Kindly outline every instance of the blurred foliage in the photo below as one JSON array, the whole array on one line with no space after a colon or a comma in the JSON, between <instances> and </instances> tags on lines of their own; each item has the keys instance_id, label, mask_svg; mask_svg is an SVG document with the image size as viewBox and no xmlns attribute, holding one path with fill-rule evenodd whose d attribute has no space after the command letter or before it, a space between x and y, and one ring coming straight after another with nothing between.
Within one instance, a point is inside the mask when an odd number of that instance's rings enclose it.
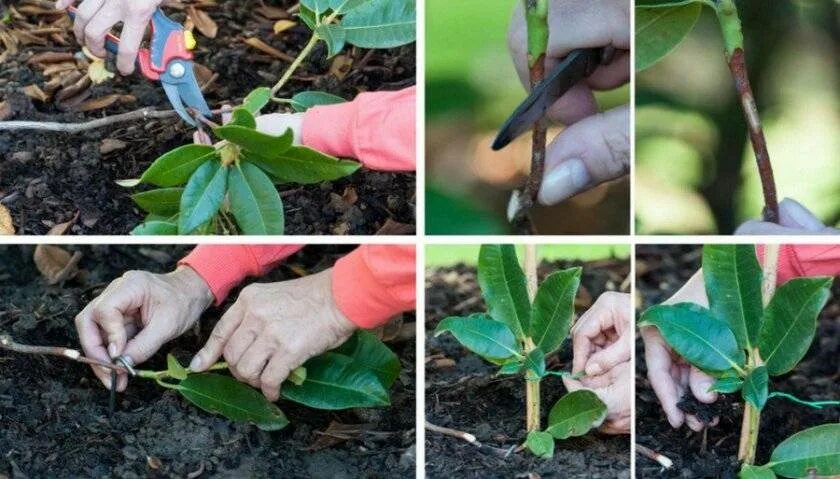
<instances>
[{"instance_id":1,"label":"blurred foliage","mask_svg":"<svg viewBox=\"0 0 840 479\"><path fill-rule=\"evenodd\" d=\"M630 255L630 245L612 245L604 244L602 245L538 245L537 254L540 259L549 261L560 260L585 261L594 261L610 259L627 259ZM459 263L475 265L479 254L480 244L473 245L429 245L425 246L426 267L433 267L452 266ZM524 246L518 244L517 251L519 258L524 257Z\"/></svg>"},{"instance_id":2,"label":"blurred foliage","mask_svg":"<svg viewBox=\"0 0 840 479\"><path fill-rule=\"evenodd\" d=\"M445 211L446 214L426 215L426 233L433 235L496 235L505 234L507 228L497 218L490 213L482 210L475 205L467 198L462 198L445 192L432 186L427 186L425 199L427 211Z\"/></svg>"},{"instance_id":3,"label":"blurred foliage","mask_svg":"<svg viewBox=\"0 0 840 479\"><path fill-rule=\"evenodd\" d=\"M763 203L757 169L741 111L723 55L719 29L712 12L706 11L692 34L661 63L637 76L636 143L636 226L639 234L730 234L742 221L760 216ZM799 201L830 225L840 221L840 136L840 69L836 57L840 35L840 8L837 1L811 0L793 1L787 0L776 2L740 3L750 75L764 126L780 199L788 196Z\"/></svg>"}]
</instances>

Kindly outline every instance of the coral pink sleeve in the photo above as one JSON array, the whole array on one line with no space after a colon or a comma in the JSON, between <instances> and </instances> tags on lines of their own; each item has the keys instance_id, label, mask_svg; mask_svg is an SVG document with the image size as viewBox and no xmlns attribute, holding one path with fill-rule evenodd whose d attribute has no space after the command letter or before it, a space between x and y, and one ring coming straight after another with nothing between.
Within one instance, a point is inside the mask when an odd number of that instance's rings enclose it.
<instances>
[{"instance_id":1,"label":"coral pink sleeve","mask_svg":"<svg viewBox=\"0 0 840 479\"><path fill-rule=\"evenodd\" d=\"M778 271L778 284L782 284L795 277L820 276L840 276L840 246L836 245L782 245L780 249ZM760 259L764 257L764 246L758 246L758 255Z\"/></svg>"},{"instance_id":2,"label":"coral pink sleeve","mask_svg":"<svg viewBox=\"0 0 840 479\"><path fill-rule=\"evenodd\" d=\"M300 250L304 245L200 245L179 262L179 265L187 265L197 272L208 284L216 300L217 305L224 301L232 288L249 276L260 276L268 272L273 266Z\"/></svg>"},{"instance_id":3,"label":"coral pink sleeve","mask_svg":"<svg viewBox=\"0 0 840 479\"><path fill-rule=\"evenodd\" d=\"M335 156L355 158L372 170L409 172L416 170L416 132L415 123L416 101L416 87L411 87L398 91L361 93L351 102L313 107L304 114L302 128L302 141L304 145Z\"/></svg>"},{"instance_id":4,"label":"coral pink sleeve","mask_svg":"<svg viewBox=\"0 0 840 479\"><path fill-rule=\"evenodd\" d=\"M333 269L333 296L340 310L353 322L361 328L372 328L383 324L395 315L415 308L416 296L416 274L415 247L411 245L363 245L339 260Z\"/></svg>"}]
</instances>

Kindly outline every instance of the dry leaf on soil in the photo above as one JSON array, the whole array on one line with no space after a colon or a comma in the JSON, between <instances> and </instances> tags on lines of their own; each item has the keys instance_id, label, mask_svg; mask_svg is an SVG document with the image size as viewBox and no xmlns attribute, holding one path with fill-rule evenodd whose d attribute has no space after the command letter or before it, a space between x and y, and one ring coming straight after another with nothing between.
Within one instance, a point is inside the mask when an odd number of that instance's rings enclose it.
<instances>
[{"instance_id":1,"label":"dry leaf on soil","mask_svg":"<svg viewBox=\"0 0 840 479\"><path fill-rule=\"evenodd\" d=\"M9 236L15 234L15 230L13 222L11 215L9 211L4 205L0 204L0 236Z\"/></svg>"},{"instance_id":2,"label":"dry leaf on soil","mask_svg":"<svg viewBox=\"0 0 840 479\"><path fill-rule=\"evenodd\" d=\"M267 44L263 41L258 38L254 37L250 37L245 40L246 44L276 58L290 62L294 62L294 58L274 48Z\"/></svg>"},{"instance_id":3,"label":"dry leaf on soil","mask_svg":"<svg viewBox=\"0 0 840 479\"><path fill-rule=\"evenodd\" d=\"M187 14L194 24L197 29L206 37L211 38L216 38L218 31L218 26L207 13L202 10L198 10L193 5L187 8Z\"/></svg>"},{"instance_id":4,"label":"dry leaf on soil","mask_svg":"<svg viewBox=\"0 0 840 479\"><path fill-rule=\"evenodd\" d=\"M83 255L79 251L72 254L59 246L39 244L36 248L34 255L34 261L39 272L45 277L50 285L54 285L75 277L78 273L78 263ZM49 236L59 236L64 235L77 220L79 216L78 211L71 220L66 222L57 224L52 227L47 234Z\"/></svg>"},{"instance_id":5,"label":"dry leaf on soil","mask_svg":"<svg viewBox=\"0 0 840 479\"><path fill-rule=\"evenodd\" d=\"M294 21L282 19L275 22L273 29L275 34L279 34L297 25Z\"/></svg>"}]
</instances>

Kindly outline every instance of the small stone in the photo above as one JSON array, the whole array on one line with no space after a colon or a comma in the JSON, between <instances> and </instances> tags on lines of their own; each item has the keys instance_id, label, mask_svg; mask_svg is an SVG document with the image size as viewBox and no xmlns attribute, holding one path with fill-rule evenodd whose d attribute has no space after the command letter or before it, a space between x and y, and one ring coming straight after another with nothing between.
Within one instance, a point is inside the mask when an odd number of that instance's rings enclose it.
<instances>
[{"instance_id":1,"label":"small stone","mask_svg":"<svg viewBox=\"0 0 840 479\"><path fill-rule=\"evenodd\" d=\"M107 138L100 143L99 150L100 154L105 155L124 149L128 146L127 143L117 139Z\"/></svg>"}]
</instances>

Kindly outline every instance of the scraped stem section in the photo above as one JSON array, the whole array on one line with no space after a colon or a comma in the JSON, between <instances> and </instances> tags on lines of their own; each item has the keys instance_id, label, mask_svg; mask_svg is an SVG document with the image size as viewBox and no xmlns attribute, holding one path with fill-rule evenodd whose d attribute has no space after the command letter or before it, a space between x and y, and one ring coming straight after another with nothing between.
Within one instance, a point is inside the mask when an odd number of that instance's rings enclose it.
<instances>
[{"instance_id":1,"label":"scraped stem section","mask_svg":"<svg viewBox=\"0 0 840 479\"><path fill-rule=\"evenodd\" d=\"M540 396L540 378L536 378L529 376L532 374L529 370L526 374L526 428L528 432L540 430L540 407L541 403ZM536 294L538 281L537 274L537 249L536 245L531 244L525 245L524 266L524 270L526 275L527 287L530 300L533 302ZM536 347L530 337L525 339L525 349L528 353Z\"/></svg>"},{"instance_id":2,"label":"scraped stem section","mask_svg":"<svg viewBox=\"0 0 840 479\"><path fill-rule=\"evenodd\" d=\"M547 121L543 118L534 125L532 136L532 153L530 174L521 192L514 193L515 207L511 215L511 221L517 234L531 234L535 233L530 215L530 209L536 204L544 175L547 133ZM545 59L549 34L547 21L548 11L548 0L524 0L527 31L528 57L530 72L530 81L532 89L544 79L545 71Z\"/></svg>"},{"instance_id":3,"label":"scraped stem section","mask_svg":"<svg viewBox=\"0 0 840 479\"><path fill-rule=\"evenodd\" d=\"M778 223L779 219L778 202L775 181L766 141L750 82L745 58L740 18L734 0L720 0L717 10L718 17L721 27L726 50L726 56L730 71L735 83L742 109L747 123L749 134L761 180L765 206L763 212L764 220L769 222Z\"/></svg>"}]
</instances>

